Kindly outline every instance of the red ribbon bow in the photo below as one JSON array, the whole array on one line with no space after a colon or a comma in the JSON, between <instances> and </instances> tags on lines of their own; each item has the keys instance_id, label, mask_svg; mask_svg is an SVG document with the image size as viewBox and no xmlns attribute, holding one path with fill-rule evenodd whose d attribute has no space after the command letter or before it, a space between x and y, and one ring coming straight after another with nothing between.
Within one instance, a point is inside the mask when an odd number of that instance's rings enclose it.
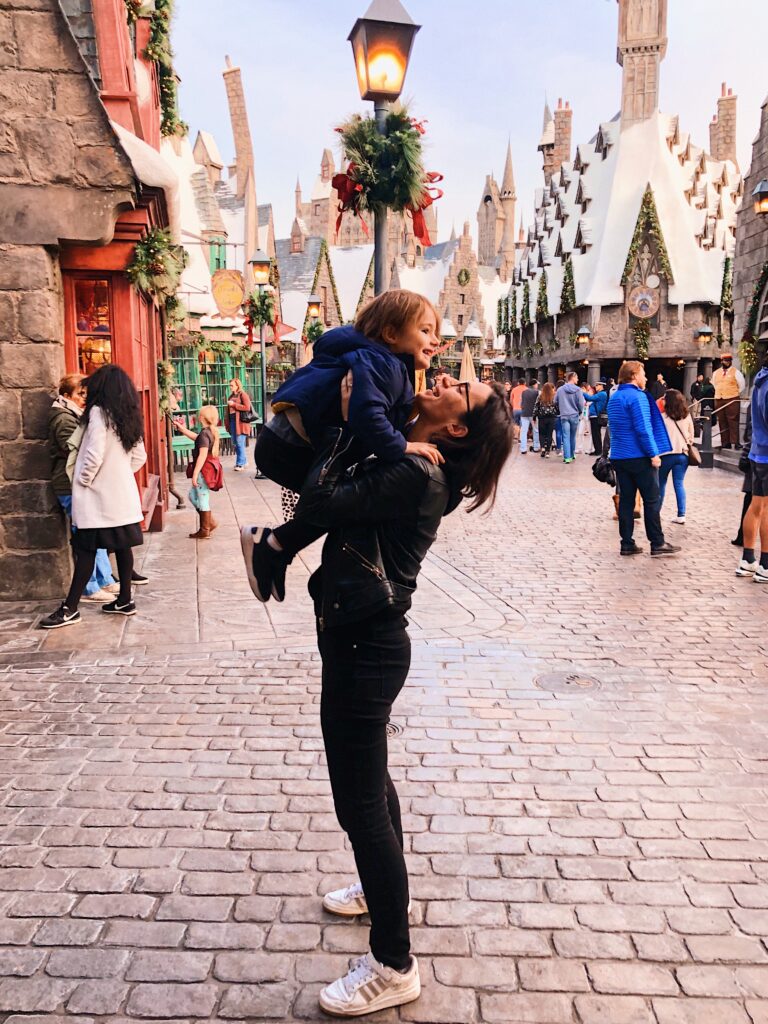
<instances>
[{"instance_id":1,"label":"red ribbon bow","mask_svg":"<svg viewBox=\"0 0 768 1024\"><path fill-rule=\"evenodd\" d=\"M443 175L436 172L427 172L425 178L425 186L418 204L409 206L407 209L411 214L413 222L413 229L415 237L421 242L423 246L428 247L432 244L425 221L424 210L428 209L434 202L443 196L444 191L436 187L436 183L443 180Z\"/></svg>"},{"instance_id":2,"label":"red ribbon bow","mask_svg":"<svg viewBox=\"0 0 768 1024\"><path fill-rule=\"evenodd\" d=\"M368 237L370 233L360 210L360 203L363 192L363 186L355 181L354 174L356 167L355 163L350 163L346 172L337 173L332 179L332 186L337 191L339 199L338 213L335 229L337 236L342 223L343 215L347 210L351 210L359 217L364 234Z\"/></svg>"}]
</instances>

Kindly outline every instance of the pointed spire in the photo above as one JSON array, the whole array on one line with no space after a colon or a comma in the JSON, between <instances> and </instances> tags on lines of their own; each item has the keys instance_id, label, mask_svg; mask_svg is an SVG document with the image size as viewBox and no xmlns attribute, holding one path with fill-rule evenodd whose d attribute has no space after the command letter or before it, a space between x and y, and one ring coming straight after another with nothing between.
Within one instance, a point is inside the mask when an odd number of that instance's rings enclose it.
<instances>
[{"instance_id":1,"label":"pointed spire","mask_svg":"<svg viewBox=\"0 0 768 1024\"><path fill-rule=\"evenodd\" d=\"M501 199L516 199L514 175L511 145L511 139L508 143L504 173L501 190Z\"/></svg>"},{"instance_id":2,"label":"pointed spire","mask_svg":"<svg viewBox=\"0 0 768 1024\"><path fill-rule=\"evenodd\" d=\"M450 237L450 241L455 241L457 237L457 235L455 225L455 221L452 225L451 233Z\"/></svg>"},{"instance_id":3,"label":"pointed spire","mask_svg":"<svg viewBox=\"0 0 768 1024\"><path fill-rule=\"evenodd\" d=\"M543 118L543 131L545 132L550 123L553 122L553 115L551 111L550 107L548 103L548 99L545 94L545 102Z\"/></svg>"}]
</instances>

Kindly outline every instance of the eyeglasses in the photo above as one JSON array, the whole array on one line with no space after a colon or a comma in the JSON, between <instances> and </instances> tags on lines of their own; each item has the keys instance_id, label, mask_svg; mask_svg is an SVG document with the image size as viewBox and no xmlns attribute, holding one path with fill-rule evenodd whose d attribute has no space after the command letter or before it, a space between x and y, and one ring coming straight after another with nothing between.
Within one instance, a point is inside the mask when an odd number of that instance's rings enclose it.
<instances>
[{"instance_id":1,"label":"eyeglasses","mask_svg":"<svg viewBox=\"0 0 768 1024\"><path fill-rule=\"evenodd\" d=\"M461 382L446 384L443 386L462 389L464 390L467 410L466 408L467 413L471 413L470 396L470 382L466 381L465 382Z\"/></svg>"}]
</instances>

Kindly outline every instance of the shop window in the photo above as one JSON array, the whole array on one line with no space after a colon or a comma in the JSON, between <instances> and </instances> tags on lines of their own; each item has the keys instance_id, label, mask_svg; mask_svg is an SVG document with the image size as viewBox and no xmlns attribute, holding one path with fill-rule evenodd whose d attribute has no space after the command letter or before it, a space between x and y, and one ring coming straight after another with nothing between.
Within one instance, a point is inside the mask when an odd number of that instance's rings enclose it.
<instances>
[{"instance_id":1,"label":"shop window","mask_svg":"<svg viewBox=\"0 0 768 1024\"><path fill-rule=\"evenodd\" d=\"M221 269L226 269L227 261L226 244L224 238L216 238L211 241L209 248L209 259L210 273L212 274Z\"/></svg>"},{"instance_id":2,"label":"shop window","mask_svg":"<svg viewBox=\"0 0 768 1024\"><path fill-rule=\"evenodd\" d=\"M74 281L74 311L78 366L80 372L88 376L104 365L112 361L113 348L112 343L112 308L110 282L106 279L79 278Z\"/></svg>"}]
</instances>

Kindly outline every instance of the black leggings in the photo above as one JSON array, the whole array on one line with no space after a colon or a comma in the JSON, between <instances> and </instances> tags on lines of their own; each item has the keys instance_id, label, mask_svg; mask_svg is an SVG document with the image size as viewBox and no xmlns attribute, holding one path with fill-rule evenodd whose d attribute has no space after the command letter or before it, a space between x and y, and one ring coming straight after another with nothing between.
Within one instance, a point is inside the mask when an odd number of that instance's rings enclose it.
<instances>
[{"instance_id":1,"label":"black leggings","mask_svg":"<svg viewBox=\"0 0 768 1024\"><path fill-rule=\"evenodd\" d=\"M71 612L77 610L82 595L94 569L96 555L96 551L87 551L73 548L75 563L70 589L64 603ZM131 584L134 561L133 550L130 546L114 552L120 583L120 592L118 596L118 601L121 606L131 602Z\"/></svg>"},{"instance_id":2,"label":"black leggings","mask_svg":"<svg viewBox=\"0 0 768 1024\"><path fill-rule=\"evenodd\" d=\"M541 446L546 452L550 452L553 446L553 433L556 421L556 416L551 416L539 415L539 426L540 442Z\"/></svg>"},{"instance_id":3,"label":"black leggings","mask_svg":"<svg viewBox=\"0 0 768 1024\"><path fill-rule=\"evenodd\" d=\"M387 767L387 724L393 703L404 685L410 666L410 644L403 615L376 617L335 629L318 632L318 645L322 659L321 722L334 805L339 823L349 837L370 915L370 948L377 961L399 970L407 969L411 963L408 918L409 896L399 801Z\"/></svg>"}]
</instances>

